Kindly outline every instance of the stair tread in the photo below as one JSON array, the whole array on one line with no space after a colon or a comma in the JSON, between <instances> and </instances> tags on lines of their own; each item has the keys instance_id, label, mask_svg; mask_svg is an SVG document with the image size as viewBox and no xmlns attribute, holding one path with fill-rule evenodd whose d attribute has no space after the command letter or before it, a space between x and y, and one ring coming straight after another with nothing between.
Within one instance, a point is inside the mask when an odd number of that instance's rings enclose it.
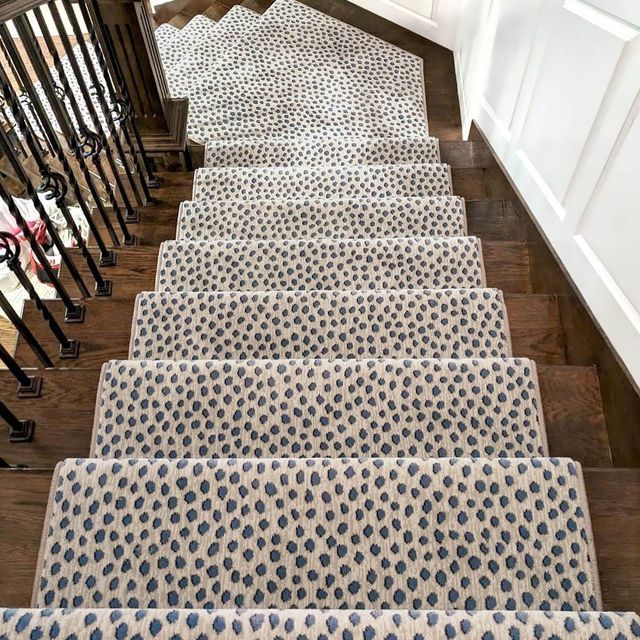
<instances>
[{"instance_id":1,"label":"stair tread","mask_svg":"<svg viewBox=\"0 0 640 640\"><path fill-rule=\"evenodd\" d=\"M199 241L166 241L160 247L155 291L189 291L356 290L466 288L486 286L480 241L472 236L440 239L404 238L391 239L246 241L242 240Z\"/></svg>"},{"instance_id":2,"label":"stair tread","mask_svg":"<svg viewBox=\"0 0 640 640\"><path fill-rule=\"evenodd\" d=\"M528 359L442 360L381 360L144 361L111 361L103 367L98 394L91 455L100 458L143 457L153 458L373 456L396 457L523 457L548 454L535 364Z\"/></svg>"},{"instance_id":3,"label":"stair tread","mask_svg":"<svg viewBox=\"0 0 640 640\"><path fill-rule=\"evenodd\" d=\"M463 629L468 640L478 640L517 634L524 637L557 638L567 637L568 629L575 637L609 640L634 637L640 624L640 618L635 613L604 612L590 613L535 611L478 611L474 612L431 610L412 611L402 610L335 610L199 609L182 610L168 609L124 609L115 613L104 609L68 609L64 610L36 609L0 610L0 635L27 640L39 634L43 637L69 637L80 628L90 637L98 634L116 638L118 628L125 628L132 637L146 637L151 625L154 634L170 633L173 638L201 637L246 640L280 640L305 638L315 640L326 638L328 629L338 637L357 637L364 632L368 637L401 638L405 640L423 640L427 634L433 637L448 637L454 629Z\"/></svg>"},{"instance_id":4,"label":"stair tread","mask_svg":"<svg viewBox=\"0 0 640 640\"><path fill-rule=\"evenodd\" d=\"M465 223L464 200L454 196L418 198L414 197L276 201L264 200L241 201L223 200L185 201L180 206L177 233L177 239L194 240L209 238L236 239L353 238L427 236L450 236L465 235Z\"/></svg>"},{"instance_id":5,"label":"stair tread","mask_svg":"<svg viewBox=\"0 0 640 640\"><path fill-rule=\"evenodd\" d=\"M170 607L258 606L307 608L380 607L499 609L596 609L600 603L596 563L580 466L568 459L471 460L467 459L323 459L307 460L66 460L56 468L33 600L34 606ZM86 557L88 536L103 553Z\"/></svg>"},{"instance_id":6,"label":"stair tread","mask_svg":"<svg viewBox=\"0 0 640 640\"><path fill-rule=\"evenodd\" d=\"M172 42L174 49L172 56L167 58L166 75L171 95L175 97L190 97L192 87L199 77L207 75L214 62L228 49L234 46L244 32L248 29L259 19L259 15L247 8L238 5L231 8L218 22L214 22L204 15L194 17L181 32L179 44Z\"/></svg>"},{"instance_id":7,"label":"stair tread","mask_svg":"<svg viewBox=\"0 0 640 640\"><path fill-rule=\"evenodd\" d=\"M168 293L160 292L143 292L136 299L130 348L130 359L216 359L340 357L510 357L512 353L502 292L492 289L441 289L437 290L376 291L356 292L341 291L235 292Z\"/></svg>"},{"instance_id":8,"label":"stair tread","mask_svg":"<svg viewBox=\"0 0 640 640\"><path fill-rule=\"evenodd\" d=\"M449 165L433 164L399 165L356 165L348 167L264 167L204 168L196 169L194 177L193 200L251 200L256 199L283 200L301 198L320 199L372 197L426 197L452 195Z\"/></svg>"},{"instance_id":9,"label":"stair tread","mask_svg":"<svg viewBox=\"0 0 640 640\"><path fill-rule=\"evenodd\" d=\"M311 138L294 140L219 140L207 142L205 153L205 167L259 167L345 165L407 164L440 163L439 142L436 138L394 138L360 139L331 138L317 139Z\"/></svg>"}]
</instances>

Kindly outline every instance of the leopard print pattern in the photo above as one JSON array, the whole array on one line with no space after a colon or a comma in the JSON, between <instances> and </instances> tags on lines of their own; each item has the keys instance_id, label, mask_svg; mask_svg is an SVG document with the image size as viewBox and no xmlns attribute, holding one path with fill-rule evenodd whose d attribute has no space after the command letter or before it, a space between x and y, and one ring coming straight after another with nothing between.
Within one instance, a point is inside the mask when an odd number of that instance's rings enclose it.
<instances>
[{"instance_id":1,"label":"leopard print pattern","mask_svg":"<svg viewBox=\"0 0 640 640\"><path fill-rule=\"evenodd\" d=\"M197 24L191 30L190 27L199 16L194 17L183 30L182 43L182 48L185 54L174 60L166 70L166 75L169 88L173 97L189 97L190 80L200 74L206 73L212 63L228 49L232 47L245 31L255 24L259 18L258 14L244 7L237 5L229 10L216 24L210 20L202 25Z\"/></svg>"},{"instance_id":2,"label":"leopard print pattern","mask_svg":"<svg viewBox=\"0 0 640 640\"><path fill-rule=\"evenodd\" d=\"M432 138L408 139L358 139L326 138L324 139L280 140L265 140L211 141L206 145L204 167L272 167L295 166L322 166L416 164L441 163L438 139Z\"/></svg>"},{"instance_id":3,"label":"leopard print pattern","mask_svg":"<svg viewBox=\"0 0 640 640\"><path fill-rule=\"evenodd\" d=\"M136 609L0 609L0 640L34 640L38 638L56 638L60 640L97 640L104 637L120 640L138 640L149 636L169 640L192 640L208 638L219 640L327 640L331 638L346 640L425 640L429 638L463 638L467 640L515 640L529 638L540 640L574 639L579 640L629 640L640 637L640 618L634 613L594 612L524 611L477 612L422 610L311 610L223 609L216 610Z\"/></svg>"},{"instance_id":4,"label":"leopard print pattern","mask_svg":"<svg viewBox=\"0 0 640 640\"><path fill-rule=\"evenodd\" d=\"M193 200L285 200L298 198L302 195L311 200L344 199L404 197L427 197L451 195L450 166L441 164L422 165L386 165L338 167L252 168L203 168L195 170L193 188Z\"/></svg>"},{"instance_id":5,"label":"leopard print pattern","mask_svg":"<svg viewBox=\"0 0 640 640\"><path fill-rule=\"evenodd\" d=\"M394 198L346 200L232 201L187 201L180 204L176 236L178 240L224 239L233 240L340 239L424 237L449 237L466 235L466 217L464 199L453 196L427 198Z\"/></svg>"},{"instance_id":6,"label":"leopard print pattern","mask_svg":"<svg viewBox=\"0 0 640 640\"><path fill-rule=\"evenodd\" d=\"M459 360L179 361L111 361L103 366L98 396L91 456L103 458L349 457L524 457L548 455L535 363L524 359Z\"/></svg>"},{"instance_id":7,"label":"leopard print pattern","mask_svg":"<svg viewBox=\"0 0 640 640\"><path fill-rule=\"evenodd\" d=\"M43 542L33 606L37 607L182 608L250 607L279 608L392 608L594 610L599 602L597 576L580 465L570 460L544 458L487 460L387 459L192 460L65 460L57 468L52 487L49 525Z\"/></svg>"},{"instance_id":8,"label":"leopard print pattern","mask_svg":"<svg viewBox=\"0 0 640 640\"><path fill-rule=\"evenodd\" d=\"M169 293L145 292L138 295L135 307L129 357L133 359L164 359L175 360L281 358L466 358L511 357L511 347L502 292L492 289L429 290L349 292L345 291Z\"/></svg>"},{"instance_id":9,"label":"leopard print pattern","mask_svg":"<svg viewBox=\"0 0 640 640\"><path fill-rule=\"evenodd\" d=\"M178 31L177 37L171 38L164 41L160 50L161 59L168 81L172 69L190 57L193 48L197 46L199 42L203 42L215 39L216 35L217 26L216 22L201 14L199 14L190 19L188 23L183 28ZM169 86L171 89L171 82Z\"/></svg>"},{"instance_id":10,"label":"leopard print pattern","mask_svg":"<svg viewBox=\"0 0 640 640\"><path fill-rule=\"evenodd\" d=\"M329 137L368 138L420 138L428 135L424 94L422 59L293 0L277 0L224 55L198 75L188 79L188 93L190 100L189 133L195 140L238 139L288 139Z\"/></svg>"},{"instance_id":11,"label":"leopard print pattern","mask_svg":"<svg viewBox=\"0 0 640 640\"><path fill-rule=\"evenodd\" d=\"M252 241L213 241L207 242L165 241L160 248L155 290L162 291L343 290L470 288L486 286L480 241L475 236L438 239L405 238L400 239Z\"/></svg>"}]
</instances>

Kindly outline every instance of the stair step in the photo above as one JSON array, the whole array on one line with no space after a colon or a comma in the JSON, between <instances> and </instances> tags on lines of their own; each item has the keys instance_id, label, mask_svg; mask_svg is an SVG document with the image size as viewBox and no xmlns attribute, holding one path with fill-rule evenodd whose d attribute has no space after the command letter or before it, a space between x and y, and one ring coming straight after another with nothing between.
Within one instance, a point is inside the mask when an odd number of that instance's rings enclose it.
<instances>
[{"instance_id":1,"label":"stair step","mask_svg":"<svg viewBox=\"0 0 640 640\"><path fill-rule=\"evenodd\" d=\"M334 291L165 293L161 292L143 292L136 299L129 355L129 359L190 359L315 358L380 358L384 357L433 358L443 357L462 358L508 357L512 355L507 319L502 293L494 289L450 289L446 290L371 291L365 292Z\"/></svg>"},{"instance_id":2,"label":"stair step","mask_svg":"<svg viewBox=\"0 0 640 640\"><path fill-rule=\"evenodd\" d=\"M0 633L2 637L30 640L36 637L75 637L76 630L81 628L88 638L115 637L125 629L131 638L145 638L151 629L154 636L180 638L221 638L225 640L325 640L329 633L337 638L401 638L405 640L423 640L428 637L446 638L460 629L469 640L488 640L492 638L565 638L570 636L595 640L619 640L636 636L640 627L640 619L636 614L615 612L483 611L470 612L435 610L408 611L404 610L337 610L197 609L186 610L164 609L124 609L115 613L107 609L66 609L53 611L49 609L0 609Z\"/></svg>"},{"instance_id":3,"label":"stair step","mask_svg":"<svg viewBox=\"0 0 640 640\"><path fill-rule=\"evenodd\" d=\"M37 607L191 607L396 608L593 610L600 606L597 570L581 467L570 459L324 459L202 460L67 460L56 467L32 603Z\"/></svg>"},{"instance_id":4,"label":"stair step","mask_svg":"<svg viewBox=\"0 0 640 640\"><path fill-rule=\"evenodd\" d=\"M178 36L180 30L174 26L168 23L165 23L160 25L155 29L154 33L160 52L162 53L163 48L172 40Z\"/></svg>"},{"instance_id":5,"label":"stair step","mask_svg":"<svg viewBox=\"0 0 640 640\"><path fill-rule=\"evenodd\" d=\"M464 199L453 196L428 198L375 198L328 200L292 200L284 202L264 200L246 201L221 201L211 200L183 202L180 206L176 237L180 240L222 239L255 240L279 240L303 238L356 238L434 236L465 236L466 227Z\"/></svg>"},{"instance_id":6,"label":"stair step","mask_svg":"<svg viewBox=\"0 0 640 640\"><path fill-rule=\"evenodd\" d=\"M467 288L486 286L480 241L472 237L432 239L411 238L347 240L217 241L209 242L167 241L160 246L155 291L187 292L193 291L354 290Z\"/></svg>"},{"instance_id":7,"label":"stair step","mask_svg":"<svg viewBox=\"0 0 640 640\"><path fill-rule=\"evenodd\" d=\"M417 164L440 163L439 145L437 138L420 138L414 139L400 138L359 139L325 138L319 139L285 140L223 140L209 141L206 146L205 157L205 167L261 167L366 165Z\"/></svg>"},{"instance_id":8,"label":"stair step","mask_svg":"<svg viewBox=\"0 0 640 640\"><path fill-rule=\"evenodd\" d=\"M166 70L167 79L171 94L175 97L190 97L200 79L208 77L209 71L216 60L228 49L234 46L247 29L251 28L260 17L257 13L241 6L233 6L216 24L204 16L190 31L189 26L200 16L193 18L181 34L183 55L173 62Z\"/></svg>"},{"instance_id":9,"label":"stair step","mask_svg":"<svg viewBox=\"0 0 640 640\"><path fill-rule=\"evenodd\" d=\"M386 360L200 361L111 361L103 366L98 394L91 456L103 458L319 457L526 457L548 455L535 363L525 359L447 360Z\"/></svg>"},{"instance_id":10,"label":"stair step","mask_svg":"<svg viewBox=\"0 0 640 640\"><path fill-rule=\"evenodd\" d=\"M174 66L179 64L190 55L190 50L196 40L214 39L217 23L203 15L196 15L183 27L177 30L177 34L175 37L158 42L160 56L166 75Z\"/></svg>"},{"instance_id":11,"label":"stair step","mask_svg":"<svg viewBox=\"0 0 640 640\"><path fill-rule=\"evenodd\" d=\"M197 140L331 137L370 138L400 137L417 138L428 136L425 107L423 64L420 58L293 0L277 0L242 37L242 46L231 48L209 69L210 73L199 82L197 92L190 96L190 132Z\"/></svg>"},{"instance_id":12,"label":"stair step","mask_svg":"<svg viewBox=\"0 0 640 640\"><path fill-rule=\"evenodd\" d=\"M442 164L417 164L413 165L357 165L349 167L294 167L272 168L198 168L194 175L193 200L282 200L306 198L311 200L402 197L427 197L451 195L451 183L449 166Z\"/></svg>"}]
</instances>

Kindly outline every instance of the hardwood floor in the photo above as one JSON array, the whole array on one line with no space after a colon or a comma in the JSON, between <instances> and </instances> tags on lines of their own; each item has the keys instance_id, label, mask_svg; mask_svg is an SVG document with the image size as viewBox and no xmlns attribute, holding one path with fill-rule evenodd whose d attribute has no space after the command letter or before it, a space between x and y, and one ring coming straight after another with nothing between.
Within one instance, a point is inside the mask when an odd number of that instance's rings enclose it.
<instances>
[{"instance_id":1,"label":"hardwood floor","mask_svg":"<svg viewBox=\"0 0 640 640\"><path fill-rule=\"evenodd\" d=\"M482 238L490 284L505 288L516 354L537 359L551 454L576 458L584 467L606 609L640 609L640 467L640 399L541 236L520 200L477 130L470 142L461 141L460 120L452 53L343 0L305 0L310 5L423 57L431 134L440 137L443 160L451 164L455 193L466 197L469 232ZM89 300L84 325L64 325L69 334L83 342L78 361L58 361L59 368L41 372L45 382L41 399L21 400L15 397L15 382L6 371L0 372L0 390L8 405L21 417L37 420L35 442L16 446L0 438L0 458L43 470L0 470L0 557L5 559L0 576L0 603L7 605L28 605L52 467L62 458L88 455L97 385L101 364L110 357L126 357L134 296L141 290L152 288L159 242L174 237L178 202L190 196L191 174L164 174L164 184L156 193L160 204L140 210L140 224L130 225L141 246L118 249L118 265L105 272L114 282L113 298ZM158 22L186 23L195 10L223 14L235 0L176 0L161 7L156 16ZM52 356L57 350L32 305L27 305L25 316ZM16 356L23 362L36 364L26 345L19 343ZM268 0L246 0L242 4L261 11L269 4ZM61 318L59 302L50 305Z\"/></svg>"}]
</instances>

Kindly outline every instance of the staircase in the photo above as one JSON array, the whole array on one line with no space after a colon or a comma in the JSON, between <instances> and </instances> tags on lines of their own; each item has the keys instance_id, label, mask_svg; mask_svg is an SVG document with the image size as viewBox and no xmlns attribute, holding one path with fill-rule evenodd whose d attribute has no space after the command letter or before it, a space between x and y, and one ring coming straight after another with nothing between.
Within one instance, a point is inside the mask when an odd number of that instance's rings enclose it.
<instances>
[{"instance_id":1,"label":"staircase","mask_svg":"<svg viewBox=\"0 0 640 640\"><path fill-rule=\"evenodd\" d=\"M181 29L165 23L155 32L172 94L190 97L189 136L205 146L204 167L195 170L191 193L181 203L171 239L163 238L162 211L149 235L136 231L143 244L164 240L158 249L137 247L153 266L126 266L127 249L120 253L132 290L153 286L135 296L127 356L118 357L117 336L94 354L111 356L100 372L89 458L71 457L57 464L51 485L30 609L0 609L0 638L203 638L280 639L573 638L630 638L640 636L640 619L634 613L605 613L583 466L569 457L555 457L544 414L577 371L565 365L563 350L549 351L524 339L520 327L532 318L547 334L548 301L504 268L519 247L498 247L469 233L467 203L454 193L452 175L438 140L429 136L421 59L293 0L278 0L262 15L237 5L216 23L200 14Z\"/></svg>"}]
</instances>

